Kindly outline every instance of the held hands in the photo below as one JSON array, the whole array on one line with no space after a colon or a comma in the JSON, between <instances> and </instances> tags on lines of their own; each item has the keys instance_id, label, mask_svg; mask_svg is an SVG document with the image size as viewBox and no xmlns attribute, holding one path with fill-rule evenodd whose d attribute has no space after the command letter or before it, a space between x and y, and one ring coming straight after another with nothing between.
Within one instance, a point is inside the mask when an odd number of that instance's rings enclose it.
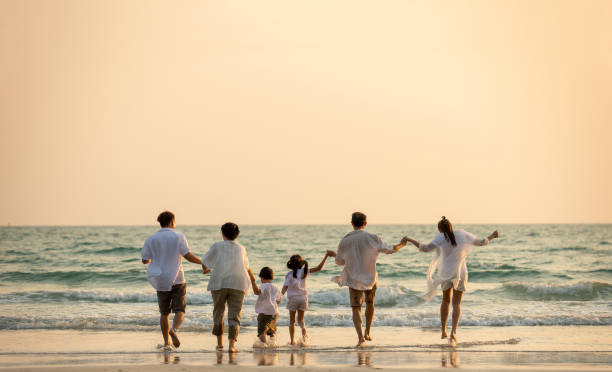
<instances>
[{"instance_id":1,"label":"held hands","mask_svg":"<svg viewBox=\"0 0 612 372\"><path fill-rule=\"evenodd\" d=\"M250 267L249 267L247 271L247 272L249 276L251 281L256 281L256 279Z\"/></svg>"},{"instance_id":2,"label":"held hands","mask_svg":"<svg viewBox=\"0 0 612 372\"><path fill-rule=\"evenodd\" d=\"M326 253L326 257L335 257L336 255L336 253L335 252L331 250L327 250Z\"/></svg>"},{"instance_id":3,"label":"held hands","mask_svg":"<svg viewBox=\"0 0 612 372\"><path fill-rule=\"evenodd\" d=\"M496 238L499 238L499 234L498 230L495 230L488 238L489 242L490 241Z\"/></svg>"},{"instance_id":4,"label":"held hands","mask_svg":"<svg viewBox=\"0 0 612 372\"><path fill-rule=\"evenodd\" d=\"M207 274L211 272L211 270L207 268L203 263L202 265L202 273L203 275Z\"/></svg>"}]
</instances>

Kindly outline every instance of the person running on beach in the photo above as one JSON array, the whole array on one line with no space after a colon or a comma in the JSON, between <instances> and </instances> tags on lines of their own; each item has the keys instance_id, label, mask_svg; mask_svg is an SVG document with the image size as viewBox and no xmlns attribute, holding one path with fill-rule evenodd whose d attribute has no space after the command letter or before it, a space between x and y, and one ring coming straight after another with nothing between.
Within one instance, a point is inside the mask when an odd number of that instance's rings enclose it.
<instances>
[{"instance_id":1,"label":"person running on beach","mask_svg":"<svg viewBox=\"0 0 612 372\"><path fill-rule=\"evenodd\" d=\"M339 286L348 286L354 326L358 337L357 347L361 347L366 340L371 341L372 339L370 331L374 313L374 304L378 275L376 269L376 263L379 253L391 254L397 252L402 247L406 245L406 237L402 238L399 244L391 246L383 242L379 237L364 230L367 224L367 216L360 212L353 212L351 222L354 230L346 235L339 244L338 249L334 256L336 264L345 266L342 275L332 278L332 281L337 282ZM366 315L366 323L365 334L362 333L362 319L361 310L364 298L366 303L365 317Z\"/></svg>"},{"instance_id":2,"label":"person running on beach","mask_svg":"<svg viewBox=\"0 0 612 372\"><path fill-rule=\"evenodd\" d=\"M442 303L440 308L442 339L448 337L446 327L451 299L453 304L452 323L451 335L449 340L451 343L456 342L456 333L461 313L461 304L462 296L467 287L468 275L466 263L466 259L471 250L471 246L484 246L494 239L500 237L497 229L486 238L477 238L472 234L463 230L453 230L451 222L443 216L438 225L439 234L428 244L422 244L411 238L406 239L422 252L428 252L435 250L435 255L430 264L427 273L428 290L426 297L429 302L436 294L436 287L441 286L443 293ZM436 278L432 278L433 273L437 270Z\"/></svg>"},{"instance_id":3,"label":"person running on beach","mask_svg":"<svg viewBox=\"0 0 612 372\"><path fill-rule=\"evenodd\" d=\"M249 288L249 280L247 272L249 265L246 249L242 245L235 241L240 232L238 225L229 222L222 225L221 230L223 240L212 245L210 249L202 258L202 266L203 274L212 273L208 283L207 290L211 292L213 303L213 326L212 333L217 336L217 350L223 350L224 315L226 304L228 311L228 329L229 353L239 352L235 346L240 329L241 311L246 292Z\"/></svg>"},{"instance_id":4,"label":"person running on beach","mask_svg":"<svg viewBox=\"0 0 612 372\"><path fill-rule=\"evenodd\" d=\"M171 212L165 211L158 215L157 220L162 228L146 240L141 252L142 264L149 264L148 271L148 279L151 285L156 289L160 314L160 325L164 343L162 347L166 350L170 350L169 336L171 337L173 345L178 348L181 343L176 333L183 321L186 305L186 284L181 260L181 256L191 263L201 264L201 260L191 253L185 236L175 229L175 215ZM169 315L172 310L174 314L172 329L169 324Z\"/></svg>"},{"instance_id":5,"label":"person running on beach","mask_svg":"<svg viewBox=\"0 0 612 372\"><path fill-rule=\"evenodd\" d=\"M266 335L270 336L271 340L276 336L276 324L278 317L278 305L282 299L282 295L278 288L272 283L273 279L273 270L269 267L263 267L260 271L259 276L262 282L260 286L257 285L255 276L249 267L248 272L250 278L253 291L258 297L255 306L255 310L258 315L257 320L258 324L257 326L258 338L263 344L267 344ZM276 346L274 342L271 345Z\"/></svg>"},{"instance_id":6,"label":"person running on beach","mask_svg":"<svg viewBox=\"0 0 612 372\"><path fill-rule=\"evenodd\" d=\"M328 250L319 265L310 269L308 267L308 262L302 259L300 255L293 255L287 263L287 268L292 269L286 275L284 285L281 291L283 295L287 292L288 300L287 306L290 316L289 326L290 340L290 345L295 345L294 337L295 331L296 311L297 313L297 321L301 328L302 336L301 344L305 346L307 338L306 330L304 320L304 316L305 312L308 308L308 293L306 287L306 279L309 273L314 273L320 271L325 263L328 257L334 256L334 252Z\"/></svg>"}]
</instances>

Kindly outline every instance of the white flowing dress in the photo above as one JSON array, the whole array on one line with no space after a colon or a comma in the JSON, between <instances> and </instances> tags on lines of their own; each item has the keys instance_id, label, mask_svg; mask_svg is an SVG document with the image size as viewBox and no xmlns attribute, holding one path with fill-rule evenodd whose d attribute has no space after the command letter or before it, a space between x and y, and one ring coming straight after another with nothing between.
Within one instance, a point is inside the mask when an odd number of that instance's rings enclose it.
<instances>
[{"instance_id":1,"label":"white flowing dress","mask_svg":"<svg viewBox=\"0 0 612 372\"><path fill-rule=\"evenodd\" d=\"M427 273L427 280L428 290L424 297L429 301L435 296L437 287L446 281L451 280L453 284L453 288L456 290L461 280L467 289L468 274L466 260L473 246L483 246L488 244L488 238L477 238L472 234L460 229L454 231L456 243L454 247L443 233L438 234L429 244L419 244L419 250L423 252L435 251L434 257L430 263Z\"/></svg>"}]
</instances>

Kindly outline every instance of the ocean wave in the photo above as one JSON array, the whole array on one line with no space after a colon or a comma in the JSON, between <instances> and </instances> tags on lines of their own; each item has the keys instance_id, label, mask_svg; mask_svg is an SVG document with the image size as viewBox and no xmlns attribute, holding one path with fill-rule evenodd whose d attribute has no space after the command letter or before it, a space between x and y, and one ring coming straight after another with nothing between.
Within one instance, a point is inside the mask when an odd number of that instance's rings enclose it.
<instances>
[{"instance_id":1,"label":"ocean wave","mask_svg":"<svg viewBox=\"0 0 612 372\"><path fill-rule=\"evenodd\" d=\"M111 315L59 317L45 316L26 316L18 317L0 316L0 330L45 329L148 331L158 330L159 324L159 315L154 311L147 311L145 315L128 315L124 313ZM531 313L476 313L465 311L461 320L461 326L554 326L587 325L595 326L612 325L612 315L605 311L601 312L588 313L577 311L553 314L549 312ZM437 311L417 312L393 312L377 311L374 319L373 326L390 326L398 328L407 327L428 328L439 327L439 315ZM308 327L342 327L353 328L353 322L349 306L342 310L317 312L311 311L307 312L306 321ZM212 310L204 312L189 312L186 316L181 331L186 332L209 332L213 326ZM257 315L252 311L252 307L249 307L242 312L241 326L246 327L257 327ZM288 315L283 310L277 324L281 327L288 327Z\"/></svg>"},{"instance_id":2,"label":"ocean wave","mask_svg":"<svg viewBox=\"0 0 612 372\"><path fill-rule=\"evenodd\" d=\"M0 273L0 281L15 282L42 283L46 282L59 283L74 285L86 283L107 282L122 283L147 282L146 274L140 269L131 269L123 271L78 271L74 270L58 271L36 272L13 271Z\"/></svg>"},{"instance_id":3,"label":"ocean wave","mask_svg":"<svg viewBox=\"0 0 612 372\"><path fill-rule=\"evenodd\" d=\"M505 292L515 299L554 301L561 301L565 300L584 301L606 299L612 298L612 285L603 282L591 281L585 281L571 284L536 284L517 282L504 283L502 287Z\"/></svg>"},{"instance_id":4,"label":"ocean wave","mask_svg":"<svg viewBox=\"0 0 612 372\"><path fill-rule=\"evenodd\" d=\"M517 278L523 278L527 277L532 278L539 277L543 275L547 275L549 273L538 270L520 269L501 269L488 270L469 270L469 279L472 280L476 279L477 280L493 279L497 281L502 279Z\"/></svg>"},{"instance_id":5,"label":"ocean wave","mask_svg":"<svg viewBox=\"0 0 612 372\"><path fill-rule=\"evenodd\" d=\"M156 292L152 289L145 291L131 291L79 290L49 291L42 290L26 292L14 292L0 295L0 303L29 302L60 302L73 301L78 302L82 301L93 302L120 303L157 303L157 297ZM415 306L424 302L420 292L414 291L402 286L389 286L379 288L376 293L376 305L382 308L395 307L406 307ZM314 291L308 295L310 304L326 307L344 306L349 304L348 290L344 287L326 290ZM189 292L189 286L186 298L187 305L209 305L213 303L210 293L202 291ZM245 297L245 305L253 305L256 301L256 295L250 294ZM286 299L280 305L284 306Z\"/></svg>"}]
</instances>

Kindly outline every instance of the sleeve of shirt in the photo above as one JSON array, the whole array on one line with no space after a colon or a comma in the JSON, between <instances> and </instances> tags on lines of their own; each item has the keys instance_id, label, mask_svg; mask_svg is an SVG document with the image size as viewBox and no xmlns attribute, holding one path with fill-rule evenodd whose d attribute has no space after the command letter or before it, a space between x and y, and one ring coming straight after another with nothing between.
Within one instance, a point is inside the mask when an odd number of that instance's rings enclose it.
<instances>
[{"instance_id":1,"label":"sleeve of shirt","mask_svg":"<svg viewBox=\"0 0 612 372\"><path fill-rule=\"evenodd\" d=\"M424 252L429 252L440 246L442 242L441 239L445 239L443 238L443 234L439 234L428 244L419 243L419 251Z\"/></svg>"},{"instance_id":2,"label":"sleeve of shirt","mask_svg":"<svg viewBox=\"0 0 612 372\"><path fill-rule=\"evenodd\" d=\"M246 271L250 266L249 267L249 262L246 250L243 246L242 248L243 259L243 263Z\"/></svg>"},{"instance_id":3,"label":"sleeve of shirt","mask_svg":"<svg viewBox=\"0 0 612 372\"><path fill-rule=\"evenodd\" d=\"M289 286L291 281L292 272L290 272L286 274L284 282L284 286Z\"/></svg>"},{"instance_id":4,"label":"sleeve of shirt","mask_svg":"<svg viewBox=\"0 0 612 372\"><path fill-rule=\"evenodd\" d=\"M205 266L209 269L213 268L216 262L217 254L217 247L213 244L207 253L203 256L201 260L203 265Z\"/></svg>"},{"instance_id":5,"label":"sleeve of shirt","mask_svg":"<svg viewBox=\"0 0 612 372\"><path fill-rule=\"evenodd\" d=\"M186 237L183 234L179 242L179 251L181 255L181 256L185 256L190 250L187 241Z\"/></svg>"},{"instance_id":6,"label":"sleeve of shirt","mask_svg":"<svg viewBox=\"0 0 612 372\"><path fill-rule=\"evenodd\" d=\"M344 253L344 249L342 245L342 243L341 241L338 247L335 259L335 263L338 265L343 265L345 264Z\"/></svg>"},{"instance_id":7,"label":"sleeve of shirt","mask_svg":"<svg viewBox=\"0 0 612 372\"><path fill-rule=\"evenodd\" d=\"M474 235L466 231L464 231L467 241L476 246L483 246L488 245L489 242L487 238L478 238Z\"/></svg>"},{"instance_id":8,"label":"sleeve of shirt","mask_svg":"<svg viewBox=\"0 0 612 372\"><path fill-rule=\"evenodd\" d=\"M393 246L390 245L382 241L382 239L376 235L375 235L377 243L377 248L379 252L382 252L386 254L390 254L393 253Z\"/></svg>"},{"instance_id":9,"label":"sleeve of shirt","mask_svg":"<svg viewBox=\"0 0 612 372\"><path fill-rule=\"evenodd\" d=\"M147 260L152 259L150 247L148 239L144 245L141 251L141 256L143 260Z\"/></svg>"}]
</instances>

